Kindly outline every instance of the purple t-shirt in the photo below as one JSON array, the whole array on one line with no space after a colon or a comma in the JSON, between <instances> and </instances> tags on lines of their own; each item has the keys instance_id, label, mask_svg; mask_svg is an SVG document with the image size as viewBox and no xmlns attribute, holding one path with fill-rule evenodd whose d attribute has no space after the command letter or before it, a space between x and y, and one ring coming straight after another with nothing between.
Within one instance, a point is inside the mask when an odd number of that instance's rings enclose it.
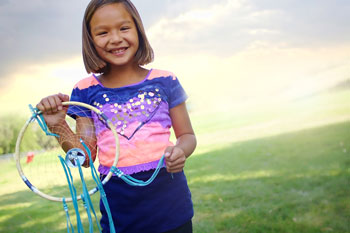
<instances>
[{"instance_id":1,"label":"purple t-shirt","mask_svg":"<svg viewBox=\"0 0 350 233\"><path fill-rule=\"evenodd\" d=\"M169 113L170 109L184 102L187 98L185 92L177 78L173 73L166 71L151 69L144 80L135 84L118 88L107 88L102 85L97 77L93 75L77 83L74 88L71 95L71 101L79 101L96 107L100 110L109 118L116 128L119 137L120 147L120 154L117 166L122 171L127 174L131 174L156 168L159 160L162 156L166 148L173 145L169 140L170 135L171 121ZM93 117L95 128L95 134L97 138L98 154L100 165L99 172L103 174L107 174L115 159L115 142L113 133L99 119L95 113L81 111L81 107L71 106L67 113L72 116L82 116Z\"/></svg>"},{"instance_id":2,"label":"purple t-shirt","mask_svg":"<svg viewBox=\"0 0 350 233\"><path fill-rule=\"evenodd\" d=\"M120 143L120 156L117 167L125 173L130 174L136 179L145 180L149 179L163 154L166 147L173 144L169 141L171 122L169 110L185 101L187 97L176 76L170 72L152 69L144 80L139 83L119 88L106 88L99 82L98 77L93 75L77 83L72 91L71 100L85 103L96 107L102 111L115 125ZM184 171L171 175L163 167L156 178L150 185L143 187L130 186L116 176L112 177L104 186L116 231L122 233L132 233L147 232L158 233L174 229L189 221L193 216L193 207L190 193ZM115 143L112 133L98 119L95 113L77 106L70 106L67 113L73 117L93 117L99 151L98 155L100 163L99 171L102 175L106 175L114 161ZM106 210L100 200L100 209L102 214L101 225L104 232L109 232L109 224Z\"/></svg>"}]
</instances>

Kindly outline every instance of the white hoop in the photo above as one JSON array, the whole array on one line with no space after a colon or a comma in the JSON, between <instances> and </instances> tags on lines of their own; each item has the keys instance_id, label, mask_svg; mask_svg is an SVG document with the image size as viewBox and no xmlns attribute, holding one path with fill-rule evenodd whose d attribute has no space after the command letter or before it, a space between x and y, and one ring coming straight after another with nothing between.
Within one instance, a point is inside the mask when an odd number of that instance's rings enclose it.
<instances>
[{"instance_id":1,"label":"white hoop","mask_svg":"<svg viewBox=\"0 0 350 233\"><path fill-rule=\"evenodd\" d=\"M27 186L36 194L42 197L51 201L59 202L63 202L64 197L57 197L46 194L41 191L33 185L30 182L25 175L22 169L20 162L20 146L25 132L31 122L31 117L25 124L20 131L17 139L14 157L19 174L22 179ZM114 126L111 121L107 119L103 113L98 109L90 105L84 103L71 101L61 103L65 106L73 105L83 107L88 109L94 112L100 116L104 119L114 135L116 148L115 149L115 159L113 163L112 167L116 167L119 157L119 142L118 135ZM103 179L102 184L104 184L109 181L113 174L110 170L106 177ZM89 196L97 192L99 188L95 187L89 191ZM64 199L67 202L71 202L73 198L68 197ZM81 200L81 195L77 196L77 200Z\"/></svg>"}]
</instances>

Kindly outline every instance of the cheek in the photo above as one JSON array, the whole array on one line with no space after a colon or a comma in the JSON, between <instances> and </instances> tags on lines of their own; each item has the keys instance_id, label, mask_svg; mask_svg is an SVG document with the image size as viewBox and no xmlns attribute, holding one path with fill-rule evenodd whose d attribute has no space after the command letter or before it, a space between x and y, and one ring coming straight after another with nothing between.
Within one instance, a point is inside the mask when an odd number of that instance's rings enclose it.
<instances>
[{"instance_id":1,"label":"cheek","mask_svg":"<svg viewBox=\"0 0 350 233\"><path fill-rule=\"evenodd\" d=\"M108 40L105 38L101 38L97 39L94 39L94 42L96 50L101 49L99 48L104 48L107 43Z\"/></svg>"},{"instance_id":2,"label":"cheek","mask_svg":"<svg viewBox=\"0 0 350 233\"><path fill-rule=\"evenodd\" d=\"M138 36L136 35L137 36L133 36L133 42L136 47L139 48L139 44L140 44Z\"/></svg>"},{"instance_id":3,"label":"cheek","mask_svg":"<svg viewBox=\"0 0 350 233\"><path fill-rule=\"evenodd\" d=\"M105 54L103 49L99 47L98 48L95 44L95 47L97 54L101 57L105 56L103 55Z\"/></svg>"},{"instance_id":4,"label":"cheek","mask_svg":"<svg viewBox=\"0 0 350 233\"><path fill-rule=\"evenodd\" d=\"M140 44L139 45L139 40L138 39L136 40L137 48L139 48Z\"/></svg>"}]
</instances>

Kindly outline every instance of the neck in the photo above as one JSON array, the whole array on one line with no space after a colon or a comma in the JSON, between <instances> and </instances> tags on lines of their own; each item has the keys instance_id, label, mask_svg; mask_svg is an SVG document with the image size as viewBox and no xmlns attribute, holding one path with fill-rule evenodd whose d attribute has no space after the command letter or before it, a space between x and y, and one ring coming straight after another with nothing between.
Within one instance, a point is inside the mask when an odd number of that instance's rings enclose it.
<instances>
[{"instance_id":1,"label":"neck","mask_svg":"<svg viewBox=\"0 0 350 233\"><path fill-rule=\"evenodd\" d=\"M134 63L134 64L127 66L120 66L116 67L114 66L110 67L110 69L108 73L101 76L101 81L102 83L105 87L114 88L130 85L141 81L145 78L148 72L149 71L139 66L138 64Z\"/></svg>"}]
</instances>

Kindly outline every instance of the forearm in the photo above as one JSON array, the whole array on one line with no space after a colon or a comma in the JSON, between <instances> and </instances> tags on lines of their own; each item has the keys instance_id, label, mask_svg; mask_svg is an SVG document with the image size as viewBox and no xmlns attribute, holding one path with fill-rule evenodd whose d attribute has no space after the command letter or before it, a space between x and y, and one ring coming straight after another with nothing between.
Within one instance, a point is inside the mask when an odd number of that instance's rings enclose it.
<instances>
[{"instance_id":1,"label":"forearm","mask_svg":"<svg viewBox=\"0 0 350 233\"><path fill-rule=\"evenodd\" d=\"M80 148L80 144L78 136L74 133L68 125L66 121L64 121L58 126L49 126L50 131L53 133L58 135L57 140L64 151L66 152L73 148Z\"/></svg>"},{"instance_id":2,"label":"forearm","mask_svg":"<svg viewBox=\"0 0 350 233\"><path fill-rule=\"evenodd\" d=\"M185 154L186 158L187 158L192 154L196 147L197 143L197 142L196 138L194 134L184 134L177 138L176 147L177 147L183 150Z\"/></svg>"},{"instance_id":3,"label":"forearm","mask_svg":"<svg viewBox=\"0 0 350 233\"><path fill-rule=\"evenodd\" d=\"M67 152L71 149L76 148L82 149L84 152L86 156L86 160L84 164L84 166L88 166L88 155L87 151L83 145L80 141L81 138L89 149L90 150L92 159L94 160L96 156L96 143L95 141L90 139L83 135L73 132L65 120L59 126L53 127L49 127L50 131L55 134L60 135L57 139L62 149L66 152Z\"/></svg>"}]
</instances>

